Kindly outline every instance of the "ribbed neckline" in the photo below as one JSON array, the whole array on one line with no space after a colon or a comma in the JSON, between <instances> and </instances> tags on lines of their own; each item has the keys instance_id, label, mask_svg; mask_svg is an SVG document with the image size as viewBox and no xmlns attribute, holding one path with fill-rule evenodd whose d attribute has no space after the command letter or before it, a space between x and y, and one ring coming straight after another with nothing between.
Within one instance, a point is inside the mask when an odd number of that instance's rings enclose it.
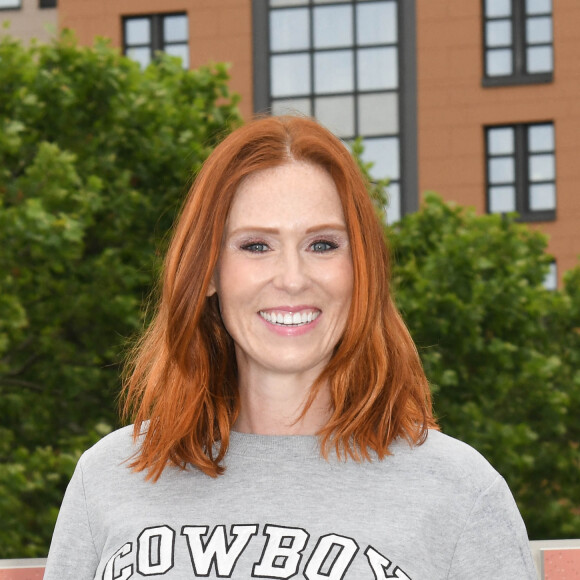
<instances>
[{"instance_id":1,"label":"ribbed neckline","mask_svg":"<svg viewBox=\"0 0 580 580\"><path fill-rule=\"evenodd\" d=\"M230 431L230 442L228 453L239 455L254 456L263 458L269 455L290 458L321 458L319 440L316 436L296 435L264 435L243 433L235 431Z\"/></svg>"}]
</instances>

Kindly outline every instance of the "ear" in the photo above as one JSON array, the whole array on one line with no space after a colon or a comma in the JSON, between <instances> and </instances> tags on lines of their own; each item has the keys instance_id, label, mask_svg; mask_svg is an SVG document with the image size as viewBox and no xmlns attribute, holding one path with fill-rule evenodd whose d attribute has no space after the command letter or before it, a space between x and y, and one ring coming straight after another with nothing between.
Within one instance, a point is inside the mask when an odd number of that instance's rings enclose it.
<instances>
[{"instance_id":1,"label":"ear","mask_svg":"<svg viewBox=\"0 0 580 580\"><path fill-rule=\"evenodd\" d=\"M215 274L213 274L211 279L206 293L206 297L210 297L216 293L217 291L215 280Z\"/></svg>"}]
</instances>

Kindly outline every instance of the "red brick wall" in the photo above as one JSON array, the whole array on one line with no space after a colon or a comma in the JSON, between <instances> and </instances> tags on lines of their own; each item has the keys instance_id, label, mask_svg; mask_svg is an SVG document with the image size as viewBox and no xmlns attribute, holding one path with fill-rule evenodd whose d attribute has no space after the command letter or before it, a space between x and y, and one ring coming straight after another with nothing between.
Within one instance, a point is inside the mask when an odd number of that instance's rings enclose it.
<instances>
[{"instance_id":1,"label":"red brick wall","mask_svg":"<svg viewBox=\"0 0 580 580\"><path fill-rule=\"evenodd\" d=\"M188 13L190 40L190 63L193 68L213 62L228 62L232 64L230 71L231 77L230 88L242 95L241 109L244 116L249 118L253 111L251 0L59 0L59 24L61 28L69 28L74 30L82 44L92 44L94 37L98 35L111 38L114 46L122 47L122 31L121 16L182 11Z\"/></svg>"},{"instance_id":2,"label":"red brick wall","mask_svg":"<svg viewBox=\"0 0 580 580\"><path fill-rule=\"evenodd\" d=\"M549 235L549 251L557 257L559 273L575 265L580 254L580 196L577 192L580 176L580 61L578 55L578 31L580 27L580 3L576 0L560 0L554 3L554 44L555 62L554 81L550 84L486 88L480 86L483 74L481 4L480 0L417 0L418 108L419 191L437 190L444 198L475 207L480 212L485 212L485 158L483 126L490 124L530 122L550 120L555 124L556 148L557 220L533 225Z\"/></svg>"},{"instance_id":3,"label":"red brick wall","mask_svg":"<svg viewBox=\"0 0 580 580\"><path fill-rule=\"evenodd\" d=\"M555 63L554 81L548 84L489 88L482 88L482 43L481 4L480 0L416 0L417 10L419 191L436 190L447 199L485 211L485 159L483 126L504 123L523 123L547 120L554 121L556 137L557 221L532 225L550 235L549 251L557 257L559 274L576 264L580 252L580 196L575 192L580 179L580 74L580 59L577 55L577 32L580 27L580 3L576 0L560 0L554 4L554 41ZM158 0L59 0L60 26L74 29L82 43L90 44L96 35L109 36L117 47L121 45L121 15L177 11L188 11L190 30L190 61L193 67L213 61L224 61L233 63L231 87L242 95L241 111L247 119L252 115L252 39L251 0Z\"/></svg>"}]
</instances>

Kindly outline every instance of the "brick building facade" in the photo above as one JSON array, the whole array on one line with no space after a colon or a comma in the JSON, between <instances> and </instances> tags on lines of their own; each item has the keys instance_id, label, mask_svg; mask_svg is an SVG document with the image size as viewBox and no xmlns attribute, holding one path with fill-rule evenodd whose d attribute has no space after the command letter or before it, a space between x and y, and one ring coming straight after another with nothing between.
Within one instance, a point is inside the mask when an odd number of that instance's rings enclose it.
<instances>
[{"instance_id":1,"label":"brick building facade","mask_svg":"<svg viewBox=\"0 0 580 580\"><path fill-rule=\"evenodd\" d=\"M363 136L367 159L375 162L375 176L391 178L391 221L419 206L421 192L434 189L446 199L474 207L481 213L517 210L525 221L549 235L549 251L556 259L558 278L576 263L580 252L580 198L574 189L580 180L580 99L580 60L577 56L580 4L573 0L499 0L193 0L58 0L58 8L36 10L41 14L58 13L58 28L73 28L82 44L91 44L96 35L111 37L113 44L145 64L158 48L182 56L188 67L223 61L231 63L231 88L242 95L241 110L246 119L257 111L271 110L275 113L295 110L316 116L345 140ZM16 21L44 0L0 0L0 18L13 20L12 34L22 33Z\"/></svg>"}]
</instances>

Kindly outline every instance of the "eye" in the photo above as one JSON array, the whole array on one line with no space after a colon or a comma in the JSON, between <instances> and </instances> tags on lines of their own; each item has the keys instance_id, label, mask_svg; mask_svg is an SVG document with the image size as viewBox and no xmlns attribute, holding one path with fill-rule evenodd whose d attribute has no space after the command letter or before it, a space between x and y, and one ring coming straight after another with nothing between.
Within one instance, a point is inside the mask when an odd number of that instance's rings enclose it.
<instances>
[{"instance_id":1,"label":"eye","mask_svg":"<svg viewBox=\"0 0 580 580\"><path fill-rule=\"evenodd\" d=\"M311 247L314 252L321 253L329 251L337 248L338 246L337 244L331 241L325 240L319 240L312 243Z\"/></svg>"},{"instance_id":2,"label":"eye","mask_svg":"<svg viewBox=\"0 0 580 580\"><path fill-rule=\"evenodd\" d=\"M260 253L268 251L269 247L265 243L261 242L251 242L241 246L241 249L247 251L254 253Z\"/></svg>"}]
</instances>

